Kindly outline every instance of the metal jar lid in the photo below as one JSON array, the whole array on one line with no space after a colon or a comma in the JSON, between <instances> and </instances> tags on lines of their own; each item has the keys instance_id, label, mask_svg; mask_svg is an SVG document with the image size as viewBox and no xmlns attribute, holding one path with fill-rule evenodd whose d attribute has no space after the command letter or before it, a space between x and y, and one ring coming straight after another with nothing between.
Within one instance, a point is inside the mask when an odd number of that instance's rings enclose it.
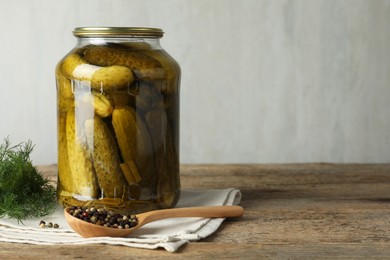
<instances>
[{"instance_id":1,"label":"metal jar lid","mask_svg":"<svg viewBox=\"0 0 390 260\"><path fill-rule=\"evenodd\" d=\"M136 27L78 27L73 30L73 35L80 38L97 37L111 37L115 38L126 37L153 38L161 38L164 33L160 28Z\"/></svg>"}]
</instances>

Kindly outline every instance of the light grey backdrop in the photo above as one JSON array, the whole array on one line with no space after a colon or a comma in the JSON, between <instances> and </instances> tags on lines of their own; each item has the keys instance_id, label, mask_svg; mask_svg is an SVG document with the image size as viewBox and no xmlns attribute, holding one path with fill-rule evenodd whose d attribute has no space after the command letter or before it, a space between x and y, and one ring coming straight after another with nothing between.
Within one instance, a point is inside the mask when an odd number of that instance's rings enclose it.
<instances>
[{"instance_id":1,"label":"light grey backdrop","mask_svg":"<svg viewBox=\"0 0 390 260\"><path fill-rule=\"evenodd\" d=\"M181 119L181 162L189 163L337 162L390 162L390 1L346 0L241 0L82 0L0 0L1 41L0 46L1 113L0 138L10 136L12 143L31 139L36 145L32 158L35 164L56 163L56 112L54 74L55 65L74 45L76 41L71 32L74 27L99 25L112 26L146 26L163 28L166 34L160 43L182 66Z\"/></svg>"}]
</instances>

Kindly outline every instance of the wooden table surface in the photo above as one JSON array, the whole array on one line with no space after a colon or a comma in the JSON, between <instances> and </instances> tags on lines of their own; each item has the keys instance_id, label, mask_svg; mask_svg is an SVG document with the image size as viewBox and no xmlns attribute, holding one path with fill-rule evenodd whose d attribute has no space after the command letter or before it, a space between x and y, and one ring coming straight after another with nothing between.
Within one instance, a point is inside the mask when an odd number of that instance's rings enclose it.
<instances>
[{"instance_id":1,"label":"wooden table surface","mask_svg":"<svg viewBox=\"0 0 390 260\"><path fill-rule=\"evenodd\" d=\"M170 253L164 250L149 250L107 245L45 246L5 243L0 243L0 259L71 259L75 258L116 259L147 258L220 259L224 258L247 259L313 259L326 258L330 259L345 258L349 259L390 258L390 164L276 164L246 165L182 165L181 170L182 189L239 188L243 195L241 204L245 209L244 217L237 219L225 220L221 227L211 236L198 242L193 242L185 245L175 253ZM40 166L42 171L55 178L56 172L55 166Z\"/></svg>"}]
</instances>

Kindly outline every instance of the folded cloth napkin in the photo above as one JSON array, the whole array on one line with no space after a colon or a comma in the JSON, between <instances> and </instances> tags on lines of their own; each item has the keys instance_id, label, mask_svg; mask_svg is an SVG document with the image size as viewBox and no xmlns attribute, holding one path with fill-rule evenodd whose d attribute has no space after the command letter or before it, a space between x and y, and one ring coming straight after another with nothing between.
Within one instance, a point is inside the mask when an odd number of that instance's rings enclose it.
<instances>
[{"instance_id":1,"label":"folded cloth napkin","mask_svg":"<svg viewBox=\"0 0 390 260\"><path fill-rule=\"evenodd\" d=\"M59 206L53 214L37 219L28 219L19 224L17 220L4 218L0 220L0 241L5 242L22 243L43 245L64 244L98 244L100 243L150 249L163 248L170 252L174 252L181 246L186 243L204 238L216 231L224 219L220 218L174 218L161 220L147 224L134 232L128 238L99 237L93 238L83 238L73 231L68 225L63 214L63 208ZM222 189L220 190L183 190L179 201L176 207L210 206L227 205L238 205L241 198L241 194L239 190L233 189ZM60 228L56 229L52 228L40 228L39 225L40 220L59 224Z\"/></svg>"}]
</instances>

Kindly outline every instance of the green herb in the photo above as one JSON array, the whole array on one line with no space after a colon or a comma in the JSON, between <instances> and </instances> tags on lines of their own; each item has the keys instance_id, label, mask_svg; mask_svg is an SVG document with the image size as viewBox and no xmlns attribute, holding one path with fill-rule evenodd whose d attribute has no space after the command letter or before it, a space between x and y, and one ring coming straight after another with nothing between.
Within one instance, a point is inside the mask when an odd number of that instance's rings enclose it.
<instances>
[{"instance_id":1,"label":"green herb","mask_svg":"<svg viewBox=\"0 0 390 260\"><path fill-rule=\"evenodd\" d=\"M0 147L0 217L8 216L19 220L47 215L54 210L56 203L56 194L55 187L49 184L50 180L42 175L32 163L30 159L30 155L34 147L30 141L13 146L11 146L9 139L5 138L3 143Z\"/></svg>"}]
</instances>

